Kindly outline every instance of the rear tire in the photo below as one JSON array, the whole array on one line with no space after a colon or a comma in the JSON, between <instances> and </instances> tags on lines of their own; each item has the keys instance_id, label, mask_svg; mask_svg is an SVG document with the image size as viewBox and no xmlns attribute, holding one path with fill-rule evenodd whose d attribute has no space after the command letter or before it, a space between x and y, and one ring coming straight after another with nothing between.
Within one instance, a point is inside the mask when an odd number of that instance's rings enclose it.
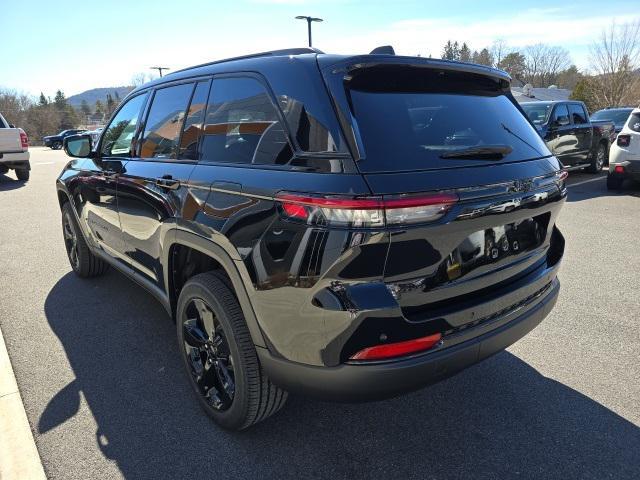
<instances>
[{"instance_id":1,"label":"rear tire","mask_svg":"<svg viewBox=\"0 0 640 480\"><path fill-rule=\"evenodd\" d=\"M70 204L67 201L62 208L62 219L63 235L68 258L72 268L77 275L83 278L88 278L98 276L104 274L108 269L109 265L101 259L97 257L92 253L87 245L75 219L74 213Z\"/></svg>"},{"instance_id":2,"label":"rear tire","mask_svg":"<svg viewBox=\"0 0 640 480\"><path fill-rule=\"evenodd\" d=\"M624 182L624 178L613 176L610 173L607 177L607 190L610 190L617 191L621 190Z\"/></svg>"},{"instance_id":3,"label":"rear tire","mask_svg":"<svg viewBox=\"0 0 640 480\"><path fill-rule=\"evenodd\" d=\"M30 170L26 168L17 168L16 170L15 168L15 173L18 180L21 181L25 182L29 180L30 176Z\"/></svg>"},{"instance_id":4,"label":"rear tire","mask_svg":"<svg viewBox=\"0 0 640 480\"><path fill-rule=\"evenodd\" d=\"M591 165L585 169L590 173L599 173L602 169L606 161L606 146L603 144L599 144L595 153L591 161Z\"/></svg>"},{"instance_id":5,"label":"rear tire","mask_svg":"<svg viewBox=\"0 0 640 480\"><path fill-rule=\"evenodd\" d=\"M192 277L181 290L178 301L176 316L177 335L179 348L191 384L202 408L221 427L231 430L242 430L271 416L284 406L288 393L274 385L261 369L255 348L240 306L227 279L223 280L218 272L208 272Z\"/></svg>"}]
</instances>

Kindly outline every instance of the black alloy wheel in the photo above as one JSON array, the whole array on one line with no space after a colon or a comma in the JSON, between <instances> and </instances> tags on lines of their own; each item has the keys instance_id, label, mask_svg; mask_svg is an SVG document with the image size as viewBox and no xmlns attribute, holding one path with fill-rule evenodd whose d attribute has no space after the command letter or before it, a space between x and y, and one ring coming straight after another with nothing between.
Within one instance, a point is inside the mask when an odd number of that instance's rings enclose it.
<instances>
[{"instance_id":1,"label":"black alloy wheel","mask_svg":"<svg viewBox=\"0 0 640 480\"><path fill-rule=\"evenodd\" d=\"M70 263L75 272L80 270L80 264L78 246L78 235L71 214L67 209L63 213L63 233L65 246Z\"/></svg>"},{"instance_id":2,"label":"black alloy wheel","mask_svg":"<svg viewBox=\"0 0 640 480\"><path fill-rule=\"evenodd\" d=\"M192 298L186 306L186 318L183 323L183 341L186 357L190 368L190 372L201 394L213 409L220 411L227 410L232 404L235 393L235 379L233 359L225 333L219 320L211 307L202 298Z\"/></svg>"},{"instance_id":3,"label":"black alloy wheel","mask_svg":"<svg viewBox=\"0 0 640 480\"><path fill-rule=\"evenodd\" d=\"M181 289L176 308L176 324L178 343L190 383L202 408L221 427L231 430L242 430L267 418L281 409L287 398L287 392L274 385L262 370L253 341L230 279L223 271L217 270L196 275L188 280Z\"/></svg>"},{"instance_id":4,"label":"black alloy wheel","mask_svg":"<svg viewBox=\"0 0 640 480\"><path fill-rule=\"evenodd\" d=\"M89 248L81 232L75 219L74 213L69 202L65 202L62 208L62 220L63 236L65 247L70 264L75 273L81 277L92 277L101 275L108 270L108 264L93 254Z\"/></svg>"}]
</instances>

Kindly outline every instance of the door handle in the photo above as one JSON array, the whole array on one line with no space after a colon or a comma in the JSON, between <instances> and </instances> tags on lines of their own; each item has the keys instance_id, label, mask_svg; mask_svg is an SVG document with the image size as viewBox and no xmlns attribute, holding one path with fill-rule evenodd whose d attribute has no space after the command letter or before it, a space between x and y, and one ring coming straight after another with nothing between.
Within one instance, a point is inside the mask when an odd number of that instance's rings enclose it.
<instances>
[{"instance_id":1,"label":"door handle","mask_svg":"<svg viewBox=\"0 0 640 480\"><path fill-rule=\"evenodd\" d=\"M180 181L176 179L173 179L171 175L166 175L162 177L155 180L155 184L160 187L165 189L172 190L177 190L180 186Z\"/></svg>"}]
</instances>

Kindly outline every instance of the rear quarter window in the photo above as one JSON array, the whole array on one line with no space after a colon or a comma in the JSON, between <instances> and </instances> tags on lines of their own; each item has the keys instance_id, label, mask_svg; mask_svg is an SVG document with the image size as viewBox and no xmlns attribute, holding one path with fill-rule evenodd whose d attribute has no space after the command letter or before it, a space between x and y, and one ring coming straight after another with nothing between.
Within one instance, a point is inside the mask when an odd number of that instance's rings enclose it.
<instances>
[{"instance_id":1,"label":"rear quarter window","mask_svg":"<svg viewBox=\"0 0 640 480\"><path fill-rule=\"evenodd\" d=\"M628 121L628 125L631 130L635 132L639 132L640 134L640 113L634 113L632 114L631 114Z\"/></svg>"}]
</instances>

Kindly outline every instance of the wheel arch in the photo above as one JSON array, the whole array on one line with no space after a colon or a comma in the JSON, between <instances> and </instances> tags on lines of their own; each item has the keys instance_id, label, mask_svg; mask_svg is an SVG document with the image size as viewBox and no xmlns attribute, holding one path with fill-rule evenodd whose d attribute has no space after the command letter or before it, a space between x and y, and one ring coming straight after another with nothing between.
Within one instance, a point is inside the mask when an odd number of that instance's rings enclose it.
<instances>
[{"instance_id":1,"label":"wheel arch","mask_svg":"<svg viewBox=\"0 0 640 480\"><path fill-rule=\"evenodd\" d=\"M208 239L183 230L177 229L173 241L164 251L164 279L167 290L172 315L175 321L178 293L174 287L176 253L182 247L188 248L208 257L215 262L230 280L248 326L253 342L256 346L265 347L266 344L242 276L236 263L223 247Z\"/></svg>"}]
</instances>

